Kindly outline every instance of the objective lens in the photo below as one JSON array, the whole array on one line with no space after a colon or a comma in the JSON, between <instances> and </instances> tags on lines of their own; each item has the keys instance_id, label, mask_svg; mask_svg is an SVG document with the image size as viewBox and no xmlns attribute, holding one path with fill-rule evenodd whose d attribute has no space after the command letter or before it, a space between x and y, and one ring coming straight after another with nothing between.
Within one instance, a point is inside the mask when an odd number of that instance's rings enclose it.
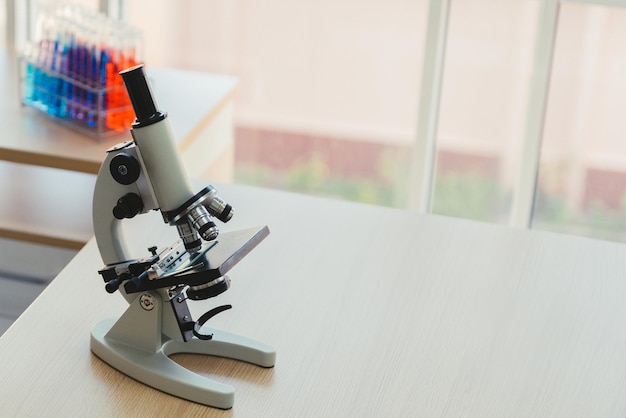
<instances>
[{"instance_id":1,"label":"objective lens","mask_svg":"<svg viewBox=\"0 0 626 418\"><path fill-rule=\"evenodd\" d=\"M219 233L218 229L214 222L212 221L209 213L205 207L201 205L197 205L188 212L188 218L191 224L204 240L209 241L216 239Z\"/></svg>"},{"instance_id":2,"label":"objective lens","mask_svg":"<svg viewBox=\"0 0 626 418\"><path fill-rule=\"evenodd\" d=\"M202 243L198 234L190 224L186 222L176 225L179 235L183 241L186 250L193 253L198 251L201 249Z\"/></svg>"},{"instance_id":3,"label":"objective lens","mask_svg":"<svg viewBox=\"0 0 626 418\"><path fill-rule=\"evenodd\" d=\"M210 214L216 217L221 221L225 223L231 219L233 215L233 209L231 205L227 203L217 196L215 195L208 204L204 203L206 208Z\"/></svg>"}]
</instances>

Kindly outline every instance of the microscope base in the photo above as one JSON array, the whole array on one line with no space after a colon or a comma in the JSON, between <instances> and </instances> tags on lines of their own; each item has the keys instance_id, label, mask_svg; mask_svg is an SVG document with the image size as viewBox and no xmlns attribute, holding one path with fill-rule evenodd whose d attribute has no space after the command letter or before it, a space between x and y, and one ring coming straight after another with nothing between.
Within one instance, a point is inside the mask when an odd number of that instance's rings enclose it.
<instances>
[{"instance_id":1,"label":"microscope base","mask_svg":"<svg viewBox=\"0 0 626 418\"><path fill-rule=\"evenodd\" d=\"M276 353L273 348L257 341L221 330L212 330L214 337L210 340L193 339L187 342L168 340L155 351L137 348L115 339L115 319L105 319L94 325L91 336L91 350L101 359L119 371L145 384L175 396L206 405L223 409L231 409L234 402L234 390L231 386L217 382L186 369L167 356L178 353L202 354L223 357L247 362L268 368L274 366Z\"/></svg>"}]
</instances>

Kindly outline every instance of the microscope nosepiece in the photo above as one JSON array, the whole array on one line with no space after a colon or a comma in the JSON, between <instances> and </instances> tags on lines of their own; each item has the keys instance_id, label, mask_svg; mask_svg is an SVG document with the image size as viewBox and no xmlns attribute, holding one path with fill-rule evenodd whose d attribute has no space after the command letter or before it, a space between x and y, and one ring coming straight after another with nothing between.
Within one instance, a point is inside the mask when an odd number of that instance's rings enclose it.
<instances>
[{"instance_id":1,"label":"microscope nosepiece","mask_svg":"<svg viewBox=\"0 0 626 418\"><path fill-rule=\"evenodd\" d=\"M196 242L191 237L193 236L204 239L206 241L213 241L218 237L219 231L212 218L215 217L223 222L228 222L232 217L234 212L232 206L224 201L216 195L215 189L211 186L207 186L174 211L162 212L165 222L178 227L180 237L185 243L187 248L187 242Z\"/></svg>"}]
</instances>

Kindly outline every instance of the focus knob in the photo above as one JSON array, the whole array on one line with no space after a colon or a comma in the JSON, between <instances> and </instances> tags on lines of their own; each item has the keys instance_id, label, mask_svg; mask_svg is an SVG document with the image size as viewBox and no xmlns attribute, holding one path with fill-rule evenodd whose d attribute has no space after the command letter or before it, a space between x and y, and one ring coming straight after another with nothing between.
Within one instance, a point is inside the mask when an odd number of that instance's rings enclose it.
<instances>
[{"instance_id":1,"label":"focus knob","mask_svg":"<svg viewBox=\"0 0 626 418\"><path fill-rule=\"evenodd\" d=\"M128 193L120 198L117 203L113 210L113 214L116 219L132 218L143 210L143 203L141 197L134 193Z\"/></svg>"},{"instance_id":2,"label":"focus knob","mask_svg":"<svg viewBox=\"0 0 626 418\"><path fill-rule=\"evenodd\" d=\"M140 165L136 158L130 155L123 153L121 153L112 158L110 165L110 172L115 181L124 185L129 185L135 182L139 178L140 172Z\"/></svg>"}]
</instances>

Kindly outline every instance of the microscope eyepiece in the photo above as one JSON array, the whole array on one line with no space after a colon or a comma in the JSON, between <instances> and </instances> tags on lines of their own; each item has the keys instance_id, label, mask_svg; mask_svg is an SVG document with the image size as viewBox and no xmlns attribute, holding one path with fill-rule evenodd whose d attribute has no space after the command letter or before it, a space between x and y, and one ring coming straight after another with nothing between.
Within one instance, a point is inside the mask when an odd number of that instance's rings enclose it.
<instances>
[{"instance_id":1,"label":"microscope eyepiece","mask_svg":"<svg viewBox=\"0 0 626 418\"><path fill-rule=\"evenodd\" d=\"M166 114L158 110L152 93L151 88L145 73L143 64L141 64L119 72L123 79L133 107L136 117L133 127L140 127L149 125L165 119Z\"/></svg>"}]
</instances>

